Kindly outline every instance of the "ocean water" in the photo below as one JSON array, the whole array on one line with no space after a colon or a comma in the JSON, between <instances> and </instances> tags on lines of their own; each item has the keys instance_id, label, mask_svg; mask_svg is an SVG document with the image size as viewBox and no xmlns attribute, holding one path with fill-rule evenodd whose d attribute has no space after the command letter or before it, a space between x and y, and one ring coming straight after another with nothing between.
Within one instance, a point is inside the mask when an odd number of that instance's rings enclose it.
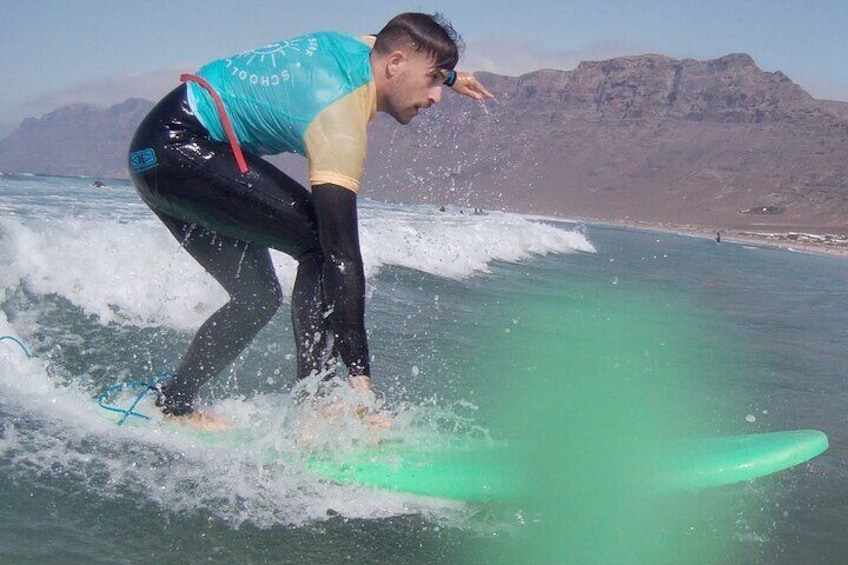
<instances>
[{"instance_id":1,"label":"ocean water","mask_svg":"<svg viewBox=\"0 0 848 565\"><path fill-rule=\"evenodd\" d=\"M377 407L397 414L390 433L410 442L423 432L529 439L533 446L513 463L528 479L523 500L469 504L335 484L320 480L298 465L298 426L306 416L293 396L293 341L285 307L233 366L203 390L201 401L230 420L257 426L262 444L292 455L283 462L267 462L255 445L205 445L167 425L116 425L95 402L102 390L115 383L148 379L173 367L197 326L226 299L222 290L187 256L124 181L94 189L91 179L0 175L0 337L0 370L0 558L5 563L844 563L848 557L848 433L845 428L848 304L846 259L507 213L361 202L361 236L368 286L368 313ZM761 480L697 493L650 495L630 480L642 459L662 456L664 442L680 438L799 429L823 429L831 440L830 450L810 462ZM364 431L348 421L312 421L326 441L357 439ZM283 288L291 288L295 267L291 259L273 256Z\"/></svg>"}]
</instances>

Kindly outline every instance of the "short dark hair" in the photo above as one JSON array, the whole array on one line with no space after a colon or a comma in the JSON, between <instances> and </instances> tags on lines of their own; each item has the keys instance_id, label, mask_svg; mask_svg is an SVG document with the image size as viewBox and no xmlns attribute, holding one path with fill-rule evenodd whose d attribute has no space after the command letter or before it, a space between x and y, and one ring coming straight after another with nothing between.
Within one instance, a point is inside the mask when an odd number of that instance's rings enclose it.
<instances>
[{"instance_id":1,"label":"short dark hair","mask_svg":"<svg viewBox=\"0 0 848 565\"><path fill-rule=\"evenodd\" d=\"M380 53L389 53L397 49L410 48L417 52L424 51L436 61L436 68L450 70L455 68L458 62L460 54L464 46L459 35L449 22L441 14L403 13L391 19L377 35L374 49Z\"/></svg>"}]
</instances>

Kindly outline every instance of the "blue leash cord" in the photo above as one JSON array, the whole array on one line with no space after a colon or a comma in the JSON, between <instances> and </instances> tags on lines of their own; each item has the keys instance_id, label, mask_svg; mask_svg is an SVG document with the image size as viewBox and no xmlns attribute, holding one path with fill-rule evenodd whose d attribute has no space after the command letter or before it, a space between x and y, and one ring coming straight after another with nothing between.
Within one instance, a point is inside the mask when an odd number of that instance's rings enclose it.
<instances>
[{"instance_id":1,"label":"blue leash cord","mask_svg":"<svg viewBox=\"0 0 848 565\"><path fill-rule=\"evenodd\" d=\"M133 416L146 420L150 420L150 417L134 410L139 403L150 390L156 390L155 386L148 383L137 381L126 383L118 383L108 387L99 395L97 400L100 407L106 410L123 414L122 418L117 423L120 427L128 418ZM126 409L114 406L108 404L110 395L115 392L123 390L127 388L138 388L140 390L130 407Z\"/></svg>"},{"instance_id":2,"label":"blue leash cord","mask_svg":"<svg viewBox=\"0 0 848 565\"><path fill-rule=\"evenodd\" d=\"M97 399L98 405L105 410L124 414L118 422L119 426L124 424L129 417L136 417L149 421L151 418L142 413L135 411L136 406L141 402L148 392L153 391L156 395L160 394L158 387L159 381L172 375L169 373L162 373L153 379L152 384L140 381L135 381L124 383L118 383L108 387L100 393ZM122 391L127 388L135 388L140 389L130 407L127 409L108 404L110 403L109 397L116 392ZM0 343L4 340L9 340L17 344L25 354L27 358L32 358L31 354L21 341L11 335L0 336Z\"/></svg>"},{"instance_id":3,"label":"blue leash cord","mask_svg":"<svg viewBox=\"0 0 848 565\"><path fill-rule=\"evenodd\" d=\"M31 354L21 341L14 337L9 335L0 336L0 341L6 340L10 340L18 345L25 354L27 358L31 358L32 356Z\"/></svg>"},{"instance_id":4,"label":"blue leash cord","mask_svg":"<svg viewBox=\"0 0 848 565\"><path fill-rule=\"evenodd\" d=\"M143 413L135 411L136 407L150 391L154 392L158 396L160 394L158 386L161 379L170 376L170 373L164 373L159 375L150 383L139 381L124 382L115 384L108 387L102 391L97 400L100 407L106 410L123 414L122 418L117 423L119 426L124 424L129 417L137 417L148 421L152 419ZM123 408L109 404L109 398L113 393L122 391L128 388L140 389L134 400L128 409Z\"/></svg>"}]
</instances>

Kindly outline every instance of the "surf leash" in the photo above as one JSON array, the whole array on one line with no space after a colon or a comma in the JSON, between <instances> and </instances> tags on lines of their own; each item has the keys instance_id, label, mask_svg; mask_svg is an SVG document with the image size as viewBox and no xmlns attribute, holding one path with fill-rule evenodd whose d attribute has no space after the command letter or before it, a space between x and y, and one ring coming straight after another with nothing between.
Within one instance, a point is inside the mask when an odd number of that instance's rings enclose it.
<instances>
[{"instance_id":1,"label":"surf leash","mask_svg":"<svg viewBox=\"0 0 848 565\"><path fill-rule=\"evenodd\" d=\"M27 358L31 358L32 356L30 352L22 342L16 338L8 335L3 335L5 336L0 336L0 342L5 340L9 340L17 344L25 354Z\"/></svg>"},{"instance_id":2,"label":"surf leash","mask_svg":"<svg viewBox=\"0 0 848 565\"><path fill-rule=\"evenodd\" d=\"M105 410L122 414L121 418L116 424L120 426L124 424L130 417L136 417L148 421L152 419L148 416L135 410L138 405L151 390L158 397L161 393L160 388L160 384L163 379L172 376L167 372L159 375L154 378L152 383L140 381L121 382L110 386L102 391L97 400L99 406ZM137 389L139 390L129 408L125 408L111 404L112 401L110 397L127 389Z\"/></svg>"},{"instance_id":3,"label":"surf leash","mask_svg":"<svg viewBox=\"0 0 848 565\"><path fill-rule=\"evenodd\" d=\"M224 130L234 155L238 167L241 174L246 174L249 170L233 126L222 100L216 90L204 79L198 76L184 72L180 77L181 82L194 82L204 89L210 96L214 103Z\"/></svg>"},{"instance_id":4,"label":"surf leash","mask_svg":"<svg viewBox=\"0 0 848 565\"><path fill-rule=\"evenodd\" d=\"M159 386L162 380L172 375L166 372L154 377L152 383L140 381L122 382L108 387L101 392L97 399L98 405L105 410L123 414L118 422L119 426L124 424L130 417L135 417L150 421L150 417L135 410L138 405L149 392L154 392L157 396L161 394ZM140 389L128 409L111 404L110 397L126 389ZM0 342L8 340L18 345L27 358L32 358L32 354L20 340L10 335L1 335Z\"/></svg>"}]
</instances>

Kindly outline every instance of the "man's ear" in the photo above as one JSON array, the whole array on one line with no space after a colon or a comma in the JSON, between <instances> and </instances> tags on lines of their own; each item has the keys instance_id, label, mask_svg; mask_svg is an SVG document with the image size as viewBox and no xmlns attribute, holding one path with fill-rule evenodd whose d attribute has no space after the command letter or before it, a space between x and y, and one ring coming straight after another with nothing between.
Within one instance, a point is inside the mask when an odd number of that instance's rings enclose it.
<instances>
[{"instance_id":1,"label":"man's ear","mask_svg":"<svg viewBox=\"0 0 848 565\"><path fill-rule=\"evenodd\" d=\"M386 65L387 73L389 77L396 75L403 67L407 60L406 54L400 50L396 50L389 54L386 59Z\"/></svg>"}]
</instances>

